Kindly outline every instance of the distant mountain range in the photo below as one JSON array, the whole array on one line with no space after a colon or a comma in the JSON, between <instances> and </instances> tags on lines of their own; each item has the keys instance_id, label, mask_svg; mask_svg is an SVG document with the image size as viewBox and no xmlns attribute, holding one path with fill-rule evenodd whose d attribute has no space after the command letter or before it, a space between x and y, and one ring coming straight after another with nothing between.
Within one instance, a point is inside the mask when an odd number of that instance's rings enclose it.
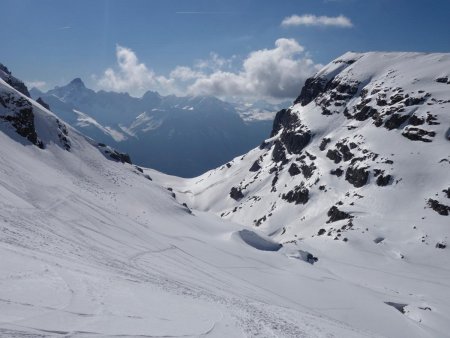
<instances>
[{"instance_id":1,"label":"distant mountain range","mask_svg":"<svg viewBox=\"0 0 450 338\"><path fill-rule=\"evenodd\" d=\"M192 177L223 164L240 154L244 153L256 146L269 135L274 115L282 105L275 105L262 101L251 104L231 104L210 96L185 97L169 96L162 96L156 92L149 91L139 98L133 97L126 93L95 91L86 87L81 79L77 78L64 86L55 88L44 93L34 88L29 91L34 99L41 98L41 102L48 105L53 112L72 126L93 139L129 153L135 163L174 175L185 177Z\"/></svg>"}]
</instances>

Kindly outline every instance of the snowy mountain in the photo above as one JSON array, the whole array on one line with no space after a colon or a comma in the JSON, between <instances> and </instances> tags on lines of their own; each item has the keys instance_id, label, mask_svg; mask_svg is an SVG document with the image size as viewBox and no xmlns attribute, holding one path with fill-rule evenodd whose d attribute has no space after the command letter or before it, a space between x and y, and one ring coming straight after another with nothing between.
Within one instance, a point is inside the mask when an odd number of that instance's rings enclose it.
<instances>
[{"instance_id":1,"label":"snowy mountain","mask_svg":"<svg viewBox=\"0 0 450 338\"><path fill-rule=\"evenodd\" d=\"M180 201L195 209L213 212L225 219L260 230L277 242L309 249L320 260L326 260L332 273L345 279L352 269L342 268L341 264L352 264L358 273L349 277L357 286L376 290L391 305L421 327L435 327L443 324L449 304L448 296L450 283L444 281L448 276L450 221L450 54L388 53L348 53L329 64L307 81L294 105L277 113L270 137L257 148L216 169L190 180L154 175L157 180L171 187ZM446 336L442 330L436 336Z\"/></svg>"},{"instance_id":2,"label":"snowy mountain","mask_svg":"<svg viewBox=\"0 0 450 338\"><path fill-rule=\"evenodd\" d=\"M142 98L132 97L126 93L120 93L100 91L96 92L86 87L81 79L75 79L67 85L56 88L44 93L32 88L31 95L36 99L40 98L49 105L50 109L62 119L78 130L98 141L129 153L136 163L168 173L186 177L195 176L224 163L256 146L270 131L273 116L265 111L256 111L249 107L247 113L260 118L242 119L239 114L245 113L245 109L236 110L234 106L213 97L188 97L162 96L155 92L148 91ZM180 166L181 161L184 165Z\"/></svg>"},{"instance_id":3,"label":"snowy mountain","mask_svg":"<svg viewBox=\"0 0 450 338\"><path fill-rule=\"evenodd\" d=\"M326 67L305 85L297 104L277 114L272 137L251 152L195 179L182 179L131 165L127 156L87 138L37 102L24 95L6 81L9 73L0 73L0 307L0 337L113 337L171 336L200 337L447 337L450 329L449 281L448 216L443 215L449 192L441 192L448 184L448 112L448 74L450 55L394 54L347 54ZM355 118L361 102L379 112L362 121ZM398 129L384 126L396 114L411 114ZM358 146L348 145L353 158L336 143L347 137ZM346 175L361 164L370 175ZM427 131L414 133L427 141L410 139L412 127ZM407 105L412 97L414 103L419 93L427 97L421 104ZM338 163L326 156L333 149L342 157ZM256 230L253 219L261 214L267 215ZM328 172L340 166L344 173L339 177ZM385 93L386 105L378 105L376 97ZM376 175L375 169L386 170Z\"/></svg>"}]
</instances>

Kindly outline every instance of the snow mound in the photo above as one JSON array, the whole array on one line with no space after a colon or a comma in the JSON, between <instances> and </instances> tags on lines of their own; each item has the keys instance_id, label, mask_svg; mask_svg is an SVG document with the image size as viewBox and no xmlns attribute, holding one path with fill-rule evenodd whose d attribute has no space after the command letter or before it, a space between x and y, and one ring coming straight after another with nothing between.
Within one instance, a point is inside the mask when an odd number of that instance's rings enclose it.
<instances>
[{"instance_id":1,"label":"snow mound","mask_svg":"<svg viewBox=\"0 0 450 338\"><path fill-rule=\"evenodd\" d=\"M267 251L278 251L282 246L282 245L273 241L269 238L263 235L258 234L250 230L244 229L237 232L237 234L245 243L254 248L258 250Z\"/></svg>"}]
</instances>

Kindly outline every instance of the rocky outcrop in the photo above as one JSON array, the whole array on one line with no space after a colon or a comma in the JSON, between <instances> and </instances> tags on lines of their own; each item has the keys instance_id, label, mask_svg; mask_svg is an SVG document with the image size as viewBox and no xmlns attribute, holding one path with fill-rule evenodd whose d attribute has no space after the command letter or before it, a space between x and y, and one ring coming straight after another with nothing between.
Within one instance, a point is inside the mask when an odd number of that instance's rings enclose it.
<instances>
[{"instance_id":1,"label":"rocky outcrop","mask_svg":"<svg viewBox=\"0 0 450 338\"><path fill-rule=\"evenodd\" d=\"M325 78L318 77L314 77L306 80L306 81L302 89L300 94L294 102L296 104L301 104L303 107L313 101L316 97L323 93L327 90L327 86L328 80Z\"/></svg>"},{"instance_id":2,"label":"rocky outcrop","mask_svg":"<svg viewBox=\"0 0 450 338\"><path fill-rule=\"evenodd\" d=\"M435 211L440 215L444 216L448 216L450 212L450 206L445 205L436 200L430 198L427 203L429 207Z\"/></svg>"},{"instance_id":3,"label":"rocky outcrop","mask_svg":"<svg viewBox=\"0 0 450 338\"><path fill-rule=\"evenodd\" d=\"M367 183L369 176L369 171L365 170L368 168L356 168L352 166L351 166L346 169L345 179L355 187L358 188L363 186Z\"/></svg>"},{"instance_id":4,"label":"rocky outcrop","mask_svg":"<svg viewBox=\"0 0 450 338\"><path fill-rule=\"evenodd\" d=\"M27 87L26 86L23 82L18 79L14 77L7 67L0 63L0 77L7 83L12 87L17 90L21 93L30 98L31 97Z\"/></svg>"},{"instance_id":5,"label":"rocky outcrop","mask_svg":"<svg viewBox=\"0 0 450 338\"><path fill-rule=\"evenodd\" d=\"M33 107L29 101L22 97L18 97L10 93L4 93L0 95L0 104L7 109L6 114L0 117L0 119L9 122L11 125L19 135L25 138L33 144L43 149L45 144L39 139L35 129Z\"/></svg>"},{"instance_id":6,"label":"rocky outcrop","mask_svg":"<svg viewBox=\"0 0 450 338\"><path fill-rule=\"evenodd\" d=\"M35 101L38 103L48 110L50 110L50 106L40 97Z\"/></svg>"},{"instance_id":7,"label":"rocky outcrop","mask_svg":"<svg viewBox=\"0 0 450 338\"><path fill-rule=\"evenodd\" d=\"M232 187L229 194L231 198L237 201L241 200L244 196L241 189L242 188Z\"/></svg>"},{"instance_id":8,"label":"rocky outcrop","mask_svg":"<svg viewBox=\"0 0 450 338\"><path fill-rule=\"evenodd\" d=\"M327 222L327 223L331 223L346 219L351 219L354 217L353 216L346 212L339 210L336 206L332 206L327 213L327 215L329 218Z\"/></svg>"},{"instance_id":9,"label":"rocky outcrop","mask_svg":"<svg viewBox=\"0 0 450 338\"><path fill-rule=\"evenodd\" d=\"M416 127L406 127L404 131L402 133L403 136L413 141L417 141L428 142L426 143L433 142L431 138L435 136L437 134L433 131L429 131Z\"/></svg>"},{"instance_id":10,"label":"rocky outcrop","mask_svg":"<svg viewBox=\"0 0 450 338\"><path fill-rule=\"evenodd\" d=\"M308 202L309 198L309 190L302 185L301 185L294 187L294 189L285 194L282 195L282 199L283 199L290 203L301 204L305 204Z\"/></svg>"}]
</instances>

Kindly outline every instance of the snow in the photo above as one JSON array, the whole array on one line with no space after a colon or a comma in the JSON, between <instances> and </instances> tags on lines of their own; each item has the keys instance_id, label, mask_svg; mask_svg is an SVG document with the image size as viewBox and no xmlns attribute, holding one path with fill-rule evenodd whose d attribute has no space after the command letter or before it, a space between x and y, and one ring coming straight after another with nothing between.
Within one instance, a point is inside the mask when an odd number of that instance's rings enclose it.
<instances>
[{"instance_id":1,"label":"snow","mask_svg":"<svg viewBox=\"0 0 450 338\"><path fill-rule=\"evenodd\" d=\"M349 189L349 184L325 173L334 167L317 148L321 137L311 143L306 150L316 155L321 176L331 193L314 192L307 205L293 205L280 200L279 194L296 184L296 178L280 174L277 194L270 193L270 176L266 173L274 164L266 154L268 149L256 149L222 167L193 179L186 180L161 174L150 169L144 170L154 181L147 180L134 166L108 160L92 141L67 126L71 149L66 152L58 137L55 115L30 100L33 104L37 134L46 146L43 150L13 136L10 125L0 120L0 337L137 337L334 337L446 337L450 331L450 288L449 251L436 249L434 241L448 239L449 229L445 218L424 207L423 197L440 191L443 182L448 182L448 167L435 161L448 155L448 141L437 136L431 145L415 143L410 155L411 140L401 142L393 130L364 128L366 146L376 147L383 157L383 146L395 155L395 173L403 178L402 184L384 189L371 186L349 190L364 195L364 200L351 196L346 199L356 204L343 209L355 213L358 230L346 233L350 242L334 241L326 236L312 236L326 223L324 212ZM324 124L313 116L317 106L294 107L316 133L353 135L343 125L348 122L335 114ZM242 181L252 184L241 202L230 199L227 192ZM254 217L269 211L274 201L278 202L272 216L257 229L252 226ZM263 171L257 180L248 169L261 155ZM437 133L446 133L449 115L439 114L440 125L434 126ZM0 79L0 91L23 96ZM314 265L304 262L306 252L320 258ZM403 313L386 303L406 304ZM242 208L221 218L217 215L235 208ZM425 162L432 164L425 171L420 164ZM377 245L373 240L379 237L386 238ZM332 118L334 126L326 129ZM419 240L426 234L426 244Z\"/></svg>"},{"instance_id":2,"label":"snow","mask_svg":"<svg viewBox=\"0 0 450 338\"><path fill-rule=\"evenodd\" d=\"M98 129L106 135L109 135L114 141L119 142L126 140L126 136L118 131L108 126L103 126L99 123L93 118L84 113L77 110L73 109L73 112L77 115L77 119L76 126L83 128L86 128L92 126L97 129Z\"/></svg>"},{"instance_id":3,"label":"snow","mask_svg":"<svg viewBox=\"0 0 450 338\"><path fill-rule=\"evenodd\" d=\"M344 105L334 107L328 91L318 99L328 99L336 113L323 116L320 104L314 101L304 107L298 104L290 108L311 131L313 138L304 150L309 154L303 161L316 167L311 177L291 176L288 172L289 164L298 162L299 155L287 154L288 163L280 169L275 193L272 184L275 174L270 171L279 166L271 157L274 142L279 139L283 130L265 142L268 146L256 149L196 178L185 180L148 170L149 174L158 182L172 188L180 202L186 203L191 208L215 213L225 219L259 230L284 246L280 251L290 257L304 259L301 251L309 252L320 259L313 268L332 273L333 277L375 294L384 305L383 309L371 309L368 303L362 312L354 313L346 312L345 319L352 322L363 313L383 311L406 320L413 333L422 336L447 336L450 329L449 271L446 267L450 258L449 249L436 249L436 243L447 243L450 233L448 217L442 216L427 206L427 199L435 198L445 204L449 204L443 192L450 184L448 130L450 123L450 108L449 85L435 80L445 75L450 66L450 54L397 53L348 53L321 69L316 76L329 80L336 79L343 83L358 84L358 93ZM398 92L400 88L411 97L425 97L425 103L403 107L404 113L421 117L436 116L438 124L425 124L418 127L435 133L435 137L423 137L433 142L412 141L401 134L411 126L390 130L383 127L374 127L372 118L362 121L346 118L343 113L345 108L351 110L361 103L360 94L365 89L371 105L380 91L385 92L388 100ZM374 174L370 173L368 183L358 189L345 180L345 169L349 162L342 161L337 165L326 156L327 152L318 149L324 137L331 140L327 149L346 138L356 143L355 157L363 157L367 151L379 154L375 160L364 159L359 166L383 170L393 176L393 182L384 187L377 186ZM306 205L289 203L280 198L302 182L310 191ZM334 205L354 216L352 230L340 230L349 220L328 223L327 211ZM390 330L392 324L382 324L374 319L370 324L360 317L366 328L388 336L410 336ZM229 194L232 187L241 187L244 197L236 202ZM404 315L393 308L386 308L386 302L406 304ZM339 178L329 172L339 167L343 168L344 175ZM256 160L262 168L255 172L249 171ZM318 231L323 228L326 234L318 237ZM400 107L401 102L385 108ZM375 243L378 238L383 238L383 242Z\"/></svg>"}]
</instances>

